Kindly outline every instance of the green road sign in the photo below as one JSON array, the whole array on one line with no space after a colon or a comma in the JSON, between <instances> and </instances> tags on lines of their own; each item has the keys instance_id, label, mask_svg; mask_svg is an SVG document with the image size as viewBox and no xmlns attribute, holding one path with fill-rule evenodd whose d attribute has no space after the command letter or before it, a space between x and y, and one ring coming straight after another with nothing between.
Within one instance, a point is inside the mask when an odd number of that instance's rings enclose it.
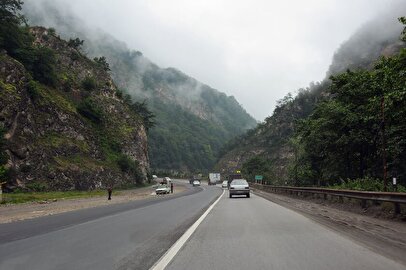
<instances>
[{"instance_id":1,"label":"green road sign","mask_svg":"<svg viewBox=\"0 0 406 270\"><path fill-rule=\"evenodd\" d=\"M263 180L263 176L261 175L256 175L255 178L255 180Z\"/></svg>"}]
</instances>

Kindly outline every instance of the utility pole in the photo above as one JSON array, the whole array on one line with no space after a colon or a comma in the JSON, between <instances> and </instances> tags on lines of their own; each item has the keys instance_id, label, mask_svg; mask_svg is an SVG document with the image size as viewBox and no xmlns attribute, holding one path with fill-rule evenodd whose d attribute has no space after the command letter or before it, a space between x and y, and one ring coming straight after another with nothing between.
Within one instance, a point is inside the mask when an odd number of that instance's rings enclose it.
<instances>
[{"instance_id":1,"label":"utility pole","mask_svg":"<svg viewBox=\"0 0 406 270\"><path fill-rule=\"evenodd\" d=\"M386 153L386 147L385 128L385 115L384 111L385 107L385 102L384 95L382 95L381 102L381 115L382 121L381 125L382 133L381 132L382 140L382 152L383 172L383 176L384 190L386 193L388 184L387 181L387 172Z\"/></svg>"}]
</instances>

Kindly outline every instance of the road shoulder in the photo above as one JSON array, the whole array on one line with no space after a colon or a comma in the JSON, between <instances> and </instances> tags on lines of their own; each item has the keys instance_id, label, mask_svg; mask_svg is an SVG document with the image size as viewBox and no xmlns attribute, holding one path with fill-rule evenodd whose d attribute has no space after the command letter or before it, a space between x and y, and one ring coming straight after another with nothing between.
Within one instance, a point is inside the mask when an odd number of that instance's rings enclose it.
<instances>
[{"instance_id":1,"label":"road shoulder","mask_svg":"<svg viewBox=\"0 0 406 270\"><path fill-rule=\"evenodd\" d=\"M46 202L36 202L20 204L2 205L0 207L0 224L9 223L24 220L53 215L77 210L117 204L141 200L154 197L155 196L153 186L129 190L123 190L117 195L112 196L112 200L107 200L107 191L105 196L101 196L86 198L61 200ZM187 191L187 186L182 183L175 183L174 194L164 195L168 197Z\"/></svg>"},{"instance_id":2,"label":"road shoulder","mask_svg":"<svg viewBox=\"0 0 406 270\"><path fill-rule=\"evenodd\" d=\"M338 232L343 235L384 256L406 265L406 259L404 255L406 252L406 226L405 222L386 220L379 219L333 208L328 206L313 202L290 197L277 194L264 192L259 190L254 190L255 194L268 200L299 213L328 228Z\"/></svg>"}]
</instances>

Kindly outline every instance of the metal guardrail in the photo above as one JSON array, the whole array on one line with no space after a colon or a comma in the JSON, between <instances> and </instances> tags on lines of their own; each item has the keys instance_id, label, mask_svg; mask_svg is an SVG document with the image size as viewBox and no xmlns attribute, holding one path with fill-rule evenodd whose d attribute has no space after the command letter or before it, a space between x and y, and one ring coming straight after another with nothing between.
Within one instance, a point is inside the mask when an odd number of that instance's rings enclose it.
<instances>
[{"instance_id":1,"label":"metal guardrail","mask_svg":"<svg viewBox=\"0 0 406 270\"><path fill-rule=\"evenodd\" d=\"M390 192L371 192L367 191L345 190L330 189L324 188L302 187L295 187L277 186L265 185L254 183L250 183L251 186L258 189L266 191L270 191L276 193L285 193L300 196L298 195L311 194L323 195L326 200L328 195L338 197L340 201L343 197L348 198L361 200L361 205L366 208L366 201L372 201L387 202L394 203L395 209L395 213L400 213L400 208L399 204L406 204L406 193Z\"/></svg>"}]
</instances>

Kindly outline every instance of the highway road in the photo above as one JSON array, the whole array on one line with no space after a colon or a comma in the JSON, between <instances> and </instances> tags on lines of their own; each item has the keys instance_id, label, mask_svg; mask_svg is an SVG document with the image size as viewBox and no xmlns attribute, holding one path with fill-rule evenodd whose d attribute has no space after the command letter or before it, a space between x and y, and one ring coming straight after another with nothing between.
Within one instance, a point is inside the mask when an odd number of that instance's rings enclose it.
<instances>
[{"instance_id":1,"label":"highway road","mask_svg":"<svg viewBox=\"0 0 406 270\"><path fill-rule=\"evenodd\" d=\"M172 196L156 198L119 205L89 209L21 222L0 225L0 269L150 269L164 254L205 211L220 195L222 191L217 187L202 186L188 189L185 193ZM241 197L229 199L227 190L208 213L180 249L169 261L168 270L197 269L242 269L311 270L362 269L375 270L379 269L404 270L405 266L381 255L295 212L254 195L249 199Z\"/></svg>"},{"instance_id":2,"label":"highway road","mask_svg":"<svg viewBox=\"0 0 406 270\"><path fill-rule=\"evenodd\" d=\"M218 187L193 187L188 191L170 196L157 197L141 201L135 201L130 203L93 208L14 223L0 225L0 270L27 269L34 270L59 269L149 269L165 252L222 192Z\"/></svg>"},{"instance_id":3,"label":"highway road","mask_svg":"<svg viewBox=\"0 0 406 270\"><path fill-rule=\"evenodd\" d=\"M197 270L218 269L260 269L291 270L334 270L338 269L371 270L406 269L405 265L400 264L378 254L303 216L293 211L289 210L255 195L248 199L244 197L229 199L227 191L174 258L166 269L171 270L193 269Z\"/></svg>"}]
</instances>

